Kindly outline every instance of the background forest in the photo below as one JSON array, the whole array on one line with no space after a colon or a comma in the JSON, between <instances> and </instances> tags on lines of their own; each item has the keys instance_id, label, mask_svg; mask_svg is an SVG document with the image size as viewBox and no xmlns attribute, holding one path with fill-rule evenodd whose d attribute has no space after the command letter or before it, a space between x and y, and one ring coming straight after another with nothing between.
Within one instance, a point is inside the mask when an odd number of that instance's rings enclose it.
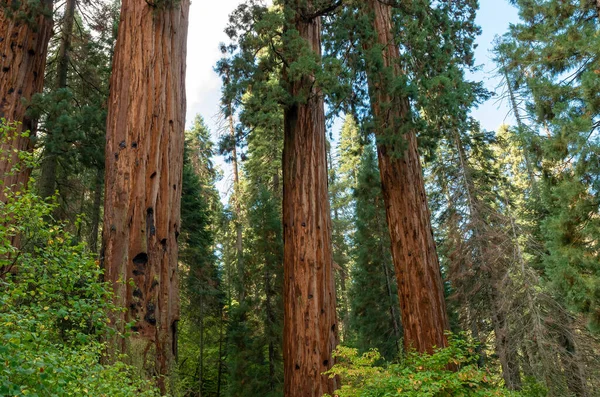
<instances>
[{"instance_id":1,"label":"background forest","mask_svg":"<svg viewBox=\"0 0 600 397\"><path fill-rule=\"evenodd\" d=\"M354 396L600 396L600 0L511 0L520 17L492 43L493 77L502 83L492 93L478 80L482 69L475 61L478 0L308 0L242 1L230 16L214 72L221 78L218 124L211 132L202 114L186 122L185 72L189 1L14 0L0 3L0 341L0 395L5 396ZM476 107L489 100L503 101L510 111L509 122L489 132L475 116Z\"/></svg>"}]
</instances>

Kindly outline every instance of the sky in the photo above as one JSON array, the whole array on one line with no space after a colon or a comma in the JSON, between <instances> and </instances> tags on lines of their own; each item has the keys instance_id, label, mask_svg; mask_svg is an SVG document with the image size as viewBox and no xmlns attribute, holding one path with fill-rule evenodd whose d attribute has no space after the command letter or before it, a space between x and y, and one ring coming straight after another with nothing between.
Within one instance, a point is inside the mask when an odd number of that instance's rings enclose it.
<instances>
[{"instance_id":1,"label":"sky","mask_svg":"<svg viewBox=\"0 0 600 397\"><path fill-rule=\"evenodd\" d=\"M220 0L214 1L192 0L190 11L190 23L188 37L187 60L187 111L186 118L188 127L198 113L202 115L211 132L214 142L218 137L218 119L221 82L219 77L214 71L214 66L220 58L219 44L228 41L224 31L227 24L229 14L244 0ZM482 33L477 40L478 47L475 52L477 65L482 69L470 78L483 81L488 90L495 91L500 81L495 75L495 66L491 60L491 50L494 37L507 31L509 24L518 21L517 10L505 0L481 0L477 23L482 29ZM473 111L474 118L478 119L485 130L496 130L503 122L510 122L506 103L498 102L498 98L492 98ZM231 183L230 166L218 157L215 162L223 171L224 177L217 183L217 187L223 198L228 194ZM340 129L340 123L334 123L332 129ZM333 131L335 136L338 131Z\"/></svg>"}]
</instances>

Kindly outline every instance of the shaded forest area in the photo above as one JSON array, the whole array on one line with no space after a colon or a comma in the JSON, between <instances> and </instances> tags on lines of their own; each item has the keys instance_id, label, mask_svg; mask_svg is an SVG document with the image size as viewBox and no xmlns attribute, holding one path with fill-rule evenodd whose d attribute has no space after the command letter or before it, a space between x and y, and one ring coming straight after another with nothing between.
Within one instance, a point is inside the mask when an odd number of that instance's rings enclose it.
<instances>
[{"instance_id":1,"label":"shaded forest area","mask_svg":"<svg viewBox=\"0 0 600 397\"><path fill-rule=\"evenodd\" d=\"M215 142L201 114L186 124L186 50L189 20L189 0L27 0L0 1L0 340L0 396L101 396L264 397L475 396L600 396L600 0L510 0L520 17L493 45L495 72L503 83L493 93L474 80L477 0L244 0L230 16L221 60L213 67L222 80L220 140ZM471 111L490 98L506 101L514 122L486 132ZM234 175L225 200L216 187L224 173L214 162L221 155Z\"/></svg>"}]
</instances>

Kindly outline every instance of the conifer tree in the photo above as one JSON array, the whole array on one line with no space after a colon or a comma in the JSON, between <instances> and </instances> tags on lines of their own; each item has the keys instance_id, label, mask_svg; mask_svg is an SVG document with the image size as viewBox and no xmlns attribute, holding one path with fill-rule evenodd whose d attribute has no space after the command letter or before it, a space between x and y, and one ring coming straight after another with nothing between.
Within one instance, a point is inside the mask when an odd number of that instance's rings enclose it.
<instances>
[{"instance_id":1,"label":"conifer tree","mask_svg":"<svg viewBox=\"0 0 600 397\"><path fill-rule=\"evenodd\" d=\"M600 102L598 98L598 28L600 24L597 5L593 2L515 1L520 13L521 23L514 25L497 47L498 58L506 72L516 76L514 80L526 94L528 116L532 119L532 129L539 132L533 136L532 144L543 185L538 210L544 219L539 223L540 241L545 245L546 255L539 256L539 265L563 301L572 310L587 315L590 329L597 329L600 322L598 307L599 266L596 250L599 197L596 192L598 169L595 159L600 151L597 137Z\"/></svg>"},{"instance_id":2,"label":"conifer tree","mask_svg":"<svg viewBox=\"0 0 600 397\"><path fill-rule=\"evenodd\" d=\"M435 345L441 347L447 344L444 333L449 327L438 260L432 232L417 144L415 127L411 125L409 100L407 94L386 92L386 87L393 86L393 80L403 78L404 73L401 68L399 48L393 36L396 29L392 17L392 7L375 0L366 2L366 11L370 19L372 32L362 45L377 59L373 64L367 64L367 75L376 134L378 138L378 150L381 178L389 228L403 321L405 348L413 348L420 352L432 352ZM386 131L395 133L395 143L385 139ZM381 52L375 56L375 51Z\"/></svg>"},{"instance_id":3,"label":"conifer tree","mask_svg":"<svg viewBox=\"0 0 600 397\"><path fill-rule=\"evenodd\" d=\"M61 29L61 36L56 59L57 64L56 69L56 73L55 90L65 90L67 87L67 82L73 31L75 20L75 9L77 4L76 0L67 0L62 18ZM47 198L54 194L57 173L58 161L57 157L62 148L56 148L57 144L48 139L45 146L46 154L41 166L40 189L40 194L42 198ZM48 137L54 137L52 130L47 130ZM56 123L56 120L50 120L48 124Z\"/></svg>"},{"instance_id":4,"label":"conifer tree","mask_svg":"<svg viewBox=\"0 0 600 397\"><path fill-rule=\"evenodd\" d=\"M189 3L165 1L150 3L134 0L127 0L122 2L121 15L113 65L107 123L106 168L106 189L104 211L103 246L102 256L106 280L113 284L116 303L128 309L115 319L115 325L122 330L126 322L133 322L133 335L118 342L117 350L128 353L149 374L158 374L158 385L163 393L166 389L166 377L177 354L177 323L179 319L179 285L177 267L177 242L180 232L180 207L184 136L185 98L185 62Z\"/></svg>"},{"instance_id":5,"label":"conifer tree","mask_svg":"<svg viewBox=\"0 0 600 397\"><path fill-rule=\"evenodd\" d=\"M211 163L213 154L212 144L208 130L201 116L197 116L191 129L186 134L182 189L180 262L184 265L182 272L183 287L181 292L182 300L182 319L179 346L181 353L180 361L185 367L179 366L180 380L190 395L215 395L219 385L219 369L222 359L223 336L221 331L224 319L223 312L225 301L215 251L215 229L211 226L215 223L220 206L220 202L214 184L216 173Z\"/></svg>"},{"instance_id":6,"label":"conifer tree","mask_svg":"<svg viewBox=\"0 0 600 397\"><path fill-rule=\"evenodd\" d=\"M38 0L30 2L20 2L4 3L0 5L0 50L2 56L0 74L0 123L17 123L16 135L1 146L0 174L3 184L0 194L0 200L5 201L4 188L22 189L27 183L32 170L26 166L13 171L14 167L19 165L18 152L33 150L31 138L21 133L28 131L30 135L35 135L38 122L27 114L28 103L34 94L43 91L44 75L48 45L52 32L52 16L53 2L49 0Z\"/></svg>"},{"instance_id":7,"label":"conifer tree","mask_svg":"<svg viewBox=\"0 0 600 397\"><path fill-rule=\"evenodd\" d=\"M98 9L80 4L78 8L81 12L75 12L75 5L69 1L57 17L57 36L51 42L48 58L47 77L44 92L33 97L30 110L40 121L38 138L36 142L40 149L40 170L36 174L38 193L46 199L58 190L57 200L58 206L52 215L57 219L75 221L77 216L85 215L74 233L81 239L86 239L94 252L98 252L97 245L103 190L104 164L104 146L106 131L106 104L108 97L112 52L115 40L118 11L114 5L108 4Z\"/></svg>"},{"instance_id":8,"label":"conifer tree","mask_svg":"<svg viewBox=\"0 0 600 397\"><path fill-rule=\"evenodd\" d=\"M419 156L420 152L431 156L439 138L450 131L450 124L456 119L462 120L474 100L483 93L479 84L466 81L463 70L473 68L473 41L479 30L474 23L476 2L442 3L424 0L415 2L347 2L337 15L327 22L327 49L343 62L341 77L346 81L346 88L331 96L333 106L344 107L350 112L359 116L366 129L375 133L379 152L380 171L389 219L388 223L399 290L399 295L405 335L404 344L420 351L431 351L434 346L443 346L445 342L444 330L449 326L445 310L442 281L430 223ZM417 297L422 292L429 297ZM422 304L427 305L426 309L417 307Z\"/></svg>"},{"instance_id":9,"label":"conifer tree","mask_svg":"<svg viewBox=\"0 0 600 397\"><path fill-rule=\"evenodd\" d=\"M354 191L354 199L356 203L355 221L356 225L353 248L356 263L352 272L352 287L350 291L351 315L351 326L356 335L356 345L360 350L365 351L375 348L388 360L394 360L400 352L400 342L402 335L399 312L397 289L390 249L389 235L386 220L376 153L372 144L365 147L359 167L357 164L357 184Z\"/></svg>"},{"instance_id":10,"label":"conifer tree","mask_svg":"<svg viewBox=\"0 0 600 397\"><path fill-rule=\"evenodd\" d=\"M288 101L284 109L283 188L284 280L284 328L283 347L285 387L284 396L319 396L325 393L333 393L336 387L335 379L322 374L333 366L332 352L338 341L338 326L336 318L336 302L331 239L331 222L327 180L327 163L324 102L322 89L315 83L321 68L321 15L331 5L318 1L287 0L283 2L285 20L283 36L285 66L282 82L288 91Z\"/></svg>"},{"instance_id":11,"label":"conifer tree","mask_svg":"<svg viewBox=\"0 0 600 397\"><path fill-rule=\"evenodd\" d=\"M339 137L339 142L334 154L330 144L329 151L329 186L332 216L332 236L334 263L337 270L337 276L338 316L340 320L341 342L345 344L350 337L348 286L351 280L350 271L353 264L351 253L351 241L355 228L353 224L354 202L352 198L352 192L356 187L358 166L362 150L362 144L357 123L352 115L346 115Z\"/></svg>"}]
</instances>

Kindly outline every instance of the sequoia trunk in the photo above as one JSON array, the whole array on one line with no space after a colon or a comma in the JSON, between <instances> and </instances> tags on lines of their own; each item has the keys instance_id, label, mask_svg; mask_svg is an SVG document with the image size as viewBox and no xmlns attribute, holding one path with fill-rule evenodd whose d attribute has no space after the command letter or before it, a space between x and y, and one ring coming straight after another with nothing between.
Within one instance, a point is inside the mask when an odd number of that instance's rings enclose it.
<instances>
[{"instance_id":1,"label":"sequoia trunk","mask_svg":"<svg viewBox=\"0 0 600 397\"><path fill-rule=\"evenodd\" d=\"M48 43L52 33L53 20L50 16L52 12L52 0L39 1L46 8L44 13L38 10L31 10L29 3L24 2L14 16L8 16L4 8L0 8L0 118L4 118L9 123L20 123L16 130L17 135L2 144L0 149L2 154L0 162L0 178L3 183L0 193L0 200L5 201L4 187L9 187L18 190L27 184L31 170L25 167L14 173L9 172L18 164L18 154L12 150L26 151L33 150L32 141L27 137L20 136L20 132L29 130L31 135L36 134L36 121L26 116L27 103L35 93L41 92L43 88ZM30 24L16 17L18 12L37 13L34 22Z\"/></svg>"},{"instance_id":2,"label":"sequoia trunk","mask_svg":"<svg viewBox=\"0 0 600 397\"><path fill-rule=\"evenodd\" d=\"M283 184L284 264L284 393L285 397L320 397L325 393L334 394L335 381L322 374L333 366L331 354L338 341L335 289L331 235L331 222L328 192L325 123L323 94L315 85L315 76L306 74L300 78L289 79L287 73L285 77L293 103L285 107L284 118ZM287 6L295 10L288 10L293 17L288 21L291 29L296 29L304 43L316 56L320 57L321 21L319 17L307 17L295 8L303 4L308 10L312 9L311 1L290 1ZM296 61L297 54L292 54L291 61Z\"/></svg>"},{"instance_id":3,"label":"sequoia trunk","mask_svg":"<svg viewBox=\"0 0 600 397\"><path fill-rule=\"evenodd\" d=\"M444 298L442 279L431 224L415 131L410 128L410 111L408 98L404 96L395 96L388 91L393 85L389 77L398 78L403 74L399 62L399 49L394 40L391 7L377 0L367 0L367 11L372 18L374 37L371 41L368 36L362 46L368 49L382 47L383 69L373 64L367 66L367 70L372 110L376 125L376 135L383 194L392 246L392 253L398 284L398 290L404 334L404 344L407 349L413 348L420 352L432 352L435 346L442 347L448 344L444 333L449 327ZM389 139L392 134L402 134L403 140L394 144Z\"/></svg>"},{"instance_id":4,"label":"sequoia trunk","mask_svg":"<svg viewBox=\"0 0 600 397\"><path fill-rule=\"evenodd\" d=\"M124 322L133 322L134 335L119 342L117 350L128 352L134 362L152 375L159 375L158 383L164 393L165 376L176 353L176 335L179 310L177 259L177 238L179 234L185 113L185 65L189 1L183 0L178 2L164 1L158 5L142 0L123 0L111 80L111 90L108 104L103 242L103 257L106 281L112 281L117 305L126 307L127 311L115 319L117 328L123 330Z\"/></svg>"}]
</instances>

